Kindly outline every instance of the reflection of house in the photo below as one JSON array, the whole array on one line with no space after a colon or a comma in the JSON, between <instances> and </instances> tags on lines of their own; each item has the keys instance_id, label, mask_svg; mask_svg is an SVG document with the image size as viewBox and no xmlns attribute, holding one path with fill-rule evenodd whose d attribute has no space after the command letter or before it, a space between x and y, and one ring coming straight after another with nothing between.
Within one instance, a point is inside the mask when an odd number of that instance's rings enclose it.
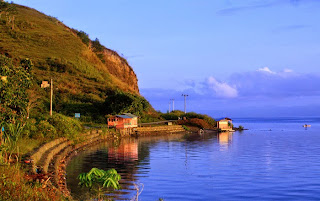
<instances>
[{"instance_id":1,"label":"reflection of house","mask_svg":"<svg viewBox=\"0 0 320 201\"><path fill-rule=\"evenodd\" d=\"M218 138L220 146L220 150L223 151L227 150L229 146L232 141L233 133L228 131L224 132L222 132L218 134Z\"/></svg>"},{"instance_id":2,"label":"reflection of house","mask_svg":"<svg viewBox=\"0 0 320 201\"><path fill-rule=\"evenodd\" d=\"M111 159L115 159L120 162L131 161L138 160L138 143L136 142L132 143L128 143L121 145L118 147L112 147L108 149L108 158Z\"/></svg>"},{"instance_id":3,"label":"reflection of house","mask_svg":"<svg viewBox=\"0 0 320 201\"><path fill-rule=\"evenodd\" d=\"M217 123L217 128L223 131L231 131L233 130L233 126L232 121L230 118L226 118L219 120Z\"/></svg>"},{"instance_id":4,"label":"reflection of house","mask_svg":"<svg viewBox=\"0 0 320 201\"><path fill-rule=\"evenodd\" d=\"M108 119L108 125L109 127L113 127L117 129L135 128L137 127L137 122L138 124L137 117L138 116L129 113L125 113L121 115L116 115L109 118Z\"/></svg>"},{"instance_id":5,"label":"reflection of house","mask_svg":"<svg viewBox=\"0 0 320 201\"><path fill-rule=\"evenodd\" d=\"M218 136L220 146L221 145L228 145L231 140L232 142L232 132L220 132Z\"/></svg>"}]
</instances>

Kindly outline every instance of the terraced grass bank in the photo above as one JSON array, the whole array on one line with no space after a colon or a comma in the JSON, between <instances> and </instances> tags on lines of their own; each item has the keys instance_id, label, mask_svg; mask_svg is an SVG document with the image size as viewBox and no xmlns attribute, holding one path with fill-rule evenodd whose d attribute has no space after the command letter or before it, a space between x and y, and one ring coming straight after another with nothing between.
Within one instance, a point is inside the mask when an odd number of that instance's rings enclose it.
<instances>
[{"instance_id":1,"label":"terraced grass bank","mask_svg":"<svg viewBox=\"0 0 320 201\"><path fill-rule=\"evenodd\" d=\"M28 167L29 171L28 177L34 181L38 181L45 187L49 182L56 188L66 197L70 197L69 191L68 191L66 186L65 169L68 158L72 157L76 152L88 146L98 143L107 139L107 133L105 133L101 130L92 130L80 136L80 141L76 142L69 140L65 138L60 138L47 143L41 146L30 155L24 162L30 162Z\"/></svg>"}]
</instances>

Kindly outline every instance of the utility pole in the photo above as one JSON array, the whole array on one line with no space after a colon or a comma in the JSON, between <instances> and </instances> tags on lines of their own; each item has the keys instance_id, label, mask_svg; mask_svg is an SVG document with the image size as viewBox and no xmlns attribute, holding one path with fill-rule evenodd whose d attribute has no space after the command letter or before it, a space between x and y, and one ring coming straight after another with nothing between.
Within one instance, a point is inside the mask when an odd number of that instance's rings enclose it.
<instances>
[{"instance_id":1,"label":"utility pole","mask_svg":"<svg viewBox=\"0 0 320 201\"><path fill-rule=\"evenodd\" d=\"M51 78L51 93L50 97L51 95L50 100L50 116L52 116L52 108L53 102L52 104L53 100L53 81Z\"/></svg>"},{"instance_id":2,"label":"utility pole","mask_svg":"<svg viewBox=\"0 0 320 201\"><path fill-rule=\"evenodd\" d=\"M185 94L182 94L183 97L184 95L184 111L186 115L186 97L189 95Z\"/></svg>"},{"instance_id":3,"label":"utility pole","mask_svg":"<svg viewBox=\"0 0 320 201\"><path fill-rule=\"evenodd\" d=\"M172 102L172 111L174 111L174 100L176 99L170 99Z\"/></svg>"}]
</instances>

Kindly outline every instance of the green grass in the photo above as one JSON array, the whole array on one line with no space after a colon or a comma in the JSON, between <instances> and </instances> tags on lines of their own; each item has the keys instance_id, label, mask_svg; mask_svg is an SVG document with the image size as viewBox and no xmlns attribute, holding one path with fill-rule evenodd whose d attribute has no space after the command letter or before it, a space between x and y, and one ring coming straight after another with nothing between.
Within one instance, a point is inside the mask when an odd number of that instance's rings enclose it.
<instances>
[{"instance_id":1,"label":"green grass","mask_svg":"<svg viewBox=\"0 0 320 201\"><path fill-rule=\"evenodd\" d=\"M15 165L4 165L0 166L0 200L5 200L9 201L14 200L49 200L47 201L56 200L71 200L62 196L56 189L52 188L43 188L39 183L35 183L28 181L25 177L25 173L18 165L14 164Z\"/></svg>"},{"instance_id":2,"label":"green grass","mask_svg":"<svg viewBox=\"0 0 320 201\"><path fill-rule=\"evenodd\" d=\"M36 148L40 146L43 142L43 140L39 139L32 139L27 137L23 137L25 138L21 138L18 142L17 145L19 148L19 154L22 155L29 153Z\"/></svg>"},{"instance_id":3,"label":"green grass","mask_svg":"<svg viewBox=\"0 0 320 201\"><path fill-rule=\"evenodd\" d=\"M16 6L18 12L9 15L15 16L15 28L12 30L11 24L7 21L0 24L2 39L0 42L0 46L3 47L2 51L8 54L13 58L31 58L35 65L35 74L39 75L39 80L44 79L48 79L52 76L55 77L58 85L65 85L66 83L74 81L73 75L77 75L77 77L93 80L102 86L105 85L112 85L112 79L107 69L91 50L83 43L79 37L63 24L54 18L45 15L32 9L20 6ZM47 60L56 61L57 64L66 65L66 72L61 72L59 73L50 71L50 62ZM80 80L78 89L81 89L81 84L83 79ZM6 21L6 17L2 15L1 19ZM40 71L46 71L44 73Z\"/></svg>"},{"instance_id":4,"label":"green grass","mask_svg":"<svg viewBox=\"0 0 320 201\"><path fill-rule=\"evenodd\" d=\"M138 94L138 89L134 72L128 76L123 68L133 71L124 58L120 57L117 53L102 46L103 52L98 52L87 43L88 41L84 43L77 30L69 28L57 19L46 15L33 9L13 4L3 3L2 6L5 5L15 7L15 12L2 13L0 20L0 33L1 37L0 44L0 53L12 58L16 65L20 59L30 58L34 65L33 71L35 80L39 86L43 80L54 79L54 87L56 95L59 94L59 98L55 96L58 112L63 112L64 104L83 103L91 103L93 107L104 102L105 98L116 89L127 91L131 93ZM48 103L49 97L49 93L42 93L46 90L38 88L34 89L41 95L43 100ZM10 20L14 17L14 23Z\"/></svg>"},{"instance_id":5,"label":"green grass","mask_svg":"<svg viewBox=\"0 0 320 201\"><path fill-rule=\"evenodd\" d=\"M186 127L188 126L182 125L183 128L187 131L191 130L189 129L191 128Z\"/></svg>"}]
</instances>

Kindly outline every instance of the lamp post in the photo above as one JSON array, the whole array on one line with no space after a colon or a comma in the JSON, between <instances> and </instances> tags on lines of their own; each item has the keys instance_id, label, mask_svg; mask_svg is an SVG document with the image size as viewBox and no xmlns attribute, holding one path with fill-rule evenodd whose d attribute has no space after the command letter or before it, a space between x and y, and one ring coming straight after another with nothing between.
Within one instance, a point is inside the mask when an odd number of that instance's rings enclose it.
<instances>
[{"instance_id":1,"label":"lamp post","mask_svg":"<svg viewBox=\"0 0 320 201\"><path fill-rule=\"evenodd\" d=\"M52 108L53 102L52 104L53 100L53 81L51 78L51 88L50 101L50 116L52 116Z\"/></svg>"},{"instance_id":2,"label":"lamp post","mask_svg":"<svg viewBox=\"0 0 320 201\"><path fill-rule=\"evenodd\" d=\"M185 94L182 94L183 97L184 95L184 111L186 115L186 97L189 95Z\"/></svg>"}]
</instances>

